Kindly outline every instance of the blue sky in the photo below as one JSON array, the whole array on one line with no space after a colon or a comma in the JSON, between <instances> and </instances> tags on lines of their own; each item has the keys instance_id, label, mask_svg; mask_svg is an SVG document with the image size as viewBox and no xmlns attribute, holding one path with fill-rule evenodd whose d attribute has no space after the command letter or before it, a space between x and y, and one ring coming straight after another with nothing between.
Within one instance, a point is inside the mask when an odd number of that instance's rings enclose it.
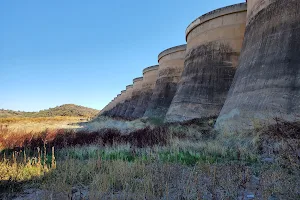
<instances>
[{"instance_id":1,"label":"blue sky","mask_svg":"<svg viewBox=\"0 0 300 200\"><path fill-rule=\"evenodd\" d=\"M154 0L149 1L127 0L112 0L108 1L98 0L53 0L49 1L33 0L20 1L4 0L0 2L0 108L17 110L34 111L45 109L67 103L72 103L94 108L101 109L122 90L128 85L132 83L132 79L141 76L143 68L157 64L157 57L160 52L167 48L185 43L185 29L191 22L201 15L214 9L233 4L243 2L243 0Z\"/></svg>"}]
</instances>

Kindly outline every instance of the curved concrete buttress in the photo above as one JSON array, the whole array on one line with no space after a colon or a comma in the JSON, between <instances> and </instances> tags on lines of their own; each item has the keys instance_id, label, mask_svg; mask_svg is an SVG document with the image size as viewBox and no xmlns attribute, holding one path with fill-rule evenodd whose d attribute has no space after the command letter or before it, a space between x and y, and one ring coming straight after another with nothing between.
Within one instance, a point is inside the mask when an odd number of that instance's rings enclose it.
<instances>
[{"instance_id":1,"label":"curved concrete buttress","mask_svg":"<svg viewBox=\"0 0 300 200\"><path fill-rule=\"evenodd\" d=\"M113 117L119 117L120 108L122 107L122 102L123 104L126 94L126 90L122 90L124 91L121 91L121 94L118 101L116 107L115 105L115 110L113 114Z\"/></svg>"},{"instance_id":2,"label":"curved concrete buttress","mask_svg":"<svg viewBox=\"0 0 300 200\"><path fill-rule=\"evenodd\" d=\"M98 116L100 115L104 115L104 113L108 110L109 106L111 103L111 102L105 106L99 113Z\"/></svg>"},{"instance_id":3,"label":"curved concrete buttress","mask_svg":"<svg viewBox=\"0 0 300 200\"><path fill-rule=\"evenodd\" d=\"M126 87L126 92L127 90L126 94L125 99L121 108L120 107L119 117L125 118L125 114L128 107L128 105L130 101L132 96L133 86L134 85L129 85L127 86Z\"/></svg>"},{"instance_id":4,"label":"curved concrete buttress","mask_svg":"<svg viewBox=\"0 0 300 200\"><path fill-rule=\"evenodd\" d=\"M118 104L119 100L121 96L121 94L118 94L115 100L112 105L110 110L108 112L108 116L112 117L115 113L117 104Z\"/></svg>"},{"instance_id":5,"label":"curved concrete buttress","mask_svg":"<svg viewBox=\"0 0 300 200\"><path fill-rule=\"evenodd\" d=\"M243 41L246 22L246 4L242 3L218 9L201 16L189 25L186 31L187 46L184 70L175 95L165 119L166 122L175 122L191 120L191 119L209 117L218 115L224 103L235 73Z\"/></svg>"},{"instance_id":6,"label":"curved concrete buttress","mask_svg":"<svg viewBox=\"0 0 300 200\"><path fill-rule=\"evenodd\" d=\"M133 119L133 113L138 102L138 100L140 96L142 88L143 78L144 77L139 77L134 79L133 80L133 85L131 99L129 101L128 106L125 112L124 117L129 119Z\"/></svg>"},{"instance_id":7,"label":"curved concrete buttress","mask_svg":"<svg viewBox=\"0 0 300 200\"><path fill-rule=\"evenodd\" d=\"M109 111L111 108L112 104L115 99L115 98L109 102L101 111L99 114L100 115L106 115L107 111Z\"/></svg>"},{"instance_id":8,"label":"curved concrete buttress","mask_svg":"<svg viewBox=\"0 0 300 200\"><path fill-rule=\"evenodd\" d=\"M118 107L116 112L114 116L116 117L120 117L120 112L123 106L125 99L127 95L127 90L128 89L124 90L123 94L122 92L121 95L120 100L118 105L116 106Z\"/></svg>"},{"instance_id":9,"label":"curved concrete buttress","mask_svg":"<svg viewBox=\"0 0 300 200\"><path fill-rule=\"evenodd\" d=\"M158 74L155 86L149 105L143 117L157 118L164 119L167 112L169 108L175 94L177 90L177 86L184 68L185 53L186 49L186 45L182 45L170 48L160 53L158 57L159 66L158 70Z\"/></svg>"},{"instance_id":10,"label":"curved concrete buttress","mask_svg":"<svg viewBox=\"0 0 300 200\"><path fill-rule=\"evenodd\" d=\"M108 104L102 109L101 109L98 115L102 115L105 111L107 108L109 104Z\"/></svg>"},{"instance_id":11,"label":"curved concrete buttress","mask_svg":"<svg viewBox=\"0 0 300 200\"><path fill-rule=\"evenodd\" d=\"M115 97L108 106L104 113L102 114L105 116L109 116L112 108L113 108L113 105L117 97Z\"/></svg>"},{"instance_id":12,"label":"curved concrete buttress","mask_svg":"<svg viewBox=\"0 0 300 200\"><path fill-rule=\"evenodd\" d=\"M106 108L106 113L110 111L114 106L115 102L117 98L118 97L115 97L108 106L107 110Z\"/></svg>"},{"instance_id":13,"label":"curved concrete buttress","mask_svg":"<svg viewBox=\"0 0 300 200\"><path fill-rule=\"evenodd\" d=\"M248 0L248 5L247 24L245 33L245 37L238 67L230 90L228 96L216 123L216 128L223 131L241 131L254 128L258 124L272 124L275 116L290 121L300 120L300 18L300 0Z\"/></svg>"},{"instance_id":14,"label":"curved concrete buttress","mask_svg":"<svg viewBox=\"0 0 300 200\"><path fill-rule=\"evenodd\" d=\"M160 66L156 65L155 66L151 66L144 69L143 72L143 76L142 91L140 97L136 106L133 113L133 118L142 118L147 108L150 101L157 78L158 67Z\"/></svg>"},{"instance_id":15,"label":"curved concrete buttress","mask_svg":"<svg viewBox=\"0 0 300 200\"><path fill-rule=\"evenodd\" d=\"M112 101L102 109L98 116L100 115L101 116L106 116L108 111L109 111L110 106L112 102Z\"/></svg>"}]
</instances>

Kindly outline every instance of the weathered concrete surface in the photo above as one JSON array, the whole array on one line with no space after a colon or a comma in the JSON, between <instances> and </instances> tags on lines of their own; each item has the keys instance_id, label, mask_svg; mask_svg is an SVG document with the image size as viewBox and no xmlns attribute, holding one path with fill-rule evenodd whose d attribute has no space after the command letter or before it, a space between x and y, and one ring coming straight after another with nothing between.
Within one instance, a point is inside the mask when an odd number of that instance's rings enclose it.
<instances>
[{"instance_id":1,"label":"weathered concrete surface","mask_svg":"<svg viewBox=\"0 0 300 200\"><path fill-rule=\"evenodd\" d=\"M132 97L133 87L133 85L129 85L127 86L126 87L126 96L124 98L124 102L122 103L122 107L120 109L120 113L119 111L118 116L124 118L125 116L126 111L128 107L130 101Z\"/></svg>"},{"instance_id":2,"label":"weathered concrete surface","mask_svg":"<svg viewBox=\"0 0 300 200\"><path fill-rule=\"evenodd\" d=\"M158 74L155 86L149 105L144 115L144 117L156 118L160 119L164 119L176 92L178 83L181 77L182 72L184 68L184 61L185 57L186 45L182 45L170 48L160 53L158 57L159 66L158 70Z\"/></svg>"},{"instance_id":3,"label":"weathered concrete surface","mask_svg":"<svg viewBox=\"0 0 300 200\"><path fill-rule=\"evenodd\" d=\"M133 85L132 96L128 103L128 106L124 115L124 117L129 119L133 119L133 113L138 102L138 100L140 96L142 88L143 81L143 77L139 77L134 79L133 80Z\"/></svg>"},{"instance_id":4,"label":"weathered concrete surface","mask_svg":"<svg viewBox=\"0 0 300 200\"><path fill-rule=\"evenodd\" d=\"M120 103L116 106L116 110L113 116L111 117L120 117L120 112L122 108L124 103Z\"/></svg>"},{"instance_id":5,"label":"weathered concrete surface","mask_svg":"<svg viewBox=\"0 0 300 200\"><path fill-rule=\"evenodd\" d=\"M248 0L248 16L244 42L240 58L240 62L232 85L226 101L217 121L216 128L225 131L240 131L253 128L258 124L265 123L273 123L273 118L278 117L289 121L300 120L300 19L300 0Z\"/></svg>"},{"instance_id":6,"label":"weathered concrete surface","mask_svg":"<svg viewBox=\"0 0 300 200\"><path fill-rule=\"evenodd\" d=\"M113 117L119 117L120 110L122 106L126 96L127 91L125 90L124 90L120 92L122 93L121 94L117 103L115 107L116 107L115 111L112 116Z\"/></svg>"},{"instance_id":7,"label":"weathered concrete surface","mask_svg":"<svg viewBox=\"0 0 300 200\"><path fill-rule=\"evenodd\" d=\"M246 4L237 4L213 11L202 16L196 20L187 28L186 33L187 46L184 70L175 96L167 113L165 120L167 122L173 122L184 121L193 119L218 115L224 103L235 73L243 41L246 22Z\"/></svg>"},{"instance_id":8,"label":"weathered concrete surface","mask_svg":"<svg viewBox=\"0 0 300 200\"><path fill-rule=\"evenodd\" d=\"M109 104L108 104L100 111L99 115L101 115L106 116L108 111L112 109L114 101L115 101L116 97L114 99L109 102Z\"/></svg>"},{"instance_id":9,"label":"weathered concrete surface","mask_svg":"<svg viewBox=\"0 0 300 200\"><path fill-rule=\"evenodd\" d=\"M154 87L157 79L158 65L154 65L156 66L151 66L144 69L143 72L143 80L141 93L135 108L133 113L132 116L134 118L142 118L145 112L148 107L149 102L150 102Z\"/></svg>"},{"instance_id":10,"label":"weathered concrete surface","mask_svg":"<svg viewBox=\"0 0 300 200\"><path fill-rule=\"evenodd\" d=\"M115 116L118 111L120 102L122 99L125 92L125 90L123 90L117 97L113 107L111 110L110 112L109 110L109 114L108 116L112 117L116 117Z\"/></svg>"},{"instance_id":11,"label":"weathered concrete surface","mask_svg":"<svg viewBox=\"0 0 300 200\"><path fill-rule=\"evenodd\" d=\"M111 116L112 109L114 109L116 105L121 94L118 94L116 98L115 96L115 98L111 104L108 111L108 115L106 116Z\"/></svg>"},{"instance_id":12,"label":"weathered concrete surface","mask_svg":"<svg viewBox=\"0 0 300 200\"><path fill-rule=\"evenodd\" d=\"M98 115L105 115L106 111L107 112L112 101L108 104L100 111Z\"/></svg>"},{"instance_id":13,"label":"weathered concrete surface","mask_svg":"<svg viewBox=\"0 0 300 200\"><path fill-rule=\"evenodd\" d=\"M102 115L105 116L111 116L112 110L115 106L118 99L120 95L119 93L117 96L118 97L113 98L115 99L111 101L113 102L111 102L106 110Z\"/></svg>"}]
</instances>

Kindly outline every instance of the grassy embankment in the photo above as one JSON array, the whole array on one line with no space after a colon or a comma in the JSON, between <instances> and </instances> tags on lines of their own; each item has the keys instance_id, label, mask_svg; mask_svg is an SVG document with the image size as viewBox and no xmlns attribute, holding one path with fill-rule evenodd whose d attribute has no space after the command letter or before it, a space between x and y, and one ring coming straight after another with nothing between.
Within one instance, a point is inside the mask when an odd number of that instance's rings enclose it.
<instances>
[{"instance_id":1,"label":"grassy embankment","mask_svg":"<svg viewBox=\"0 0 300 200\"><path fill-rule=\"evenodd\" d=\"M88 197L92 199L106 198L123 199L178 199L238 199L250 194L260 199L274 198L293 199L299 198L299 166L300 161L298 153L300 125L278 121L276 125L259 129L245 134L230 133L224 134L215 133L212 129L214 120L210 119L201 121L197 120L182 124L157 125L153 128L146 127L123 136L119 131L112 129L103 129L93 132L58 129L49 129L42 131L36 131L34 137L18 137L24 140L15 143L15 135L23 135L24 132L16 132L8 134L10 127L1 127L0 136L14 134L3 146L7 149L2 152L0 168L1 172L1 188L6 191L3 198L8 198L15 193L17 189L32 188L37 188L41 191L40 196L46 199L53 197L64 199L79 197Z\"/></svg>"}]
</instances>

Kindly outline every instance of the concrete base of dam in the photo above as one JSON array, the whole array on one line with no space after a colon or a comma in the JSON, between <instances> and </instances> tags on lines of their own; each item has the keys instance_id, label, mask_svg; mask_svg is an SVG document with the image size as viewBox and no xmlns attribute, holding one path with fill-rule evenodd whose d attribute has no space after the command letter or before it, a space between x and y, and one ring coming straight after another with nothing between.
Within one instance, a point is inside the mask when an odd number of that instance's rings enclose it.
<instances>
[{"instance_id":1,"label":"concrete base of dam","mask_svg":"<svg viewBox=\"0 0 300 200\"><path fill-rule=\"evenodd\" d=\"M180 45L165 50L161 52L158 56L158 60L159 64L158 73L157 79L149 105L143 117L151 118L155 118L163 120L170 106L175 94L177 90L178 83L180 80L184 66L185 55L186 49L186 45Z\"/></svg>"},{"instance_id":2,"label":"concrete base of dam","mask_svg":"<svg viewBox=\"0 0 300 200\"><path fill-rule=\"evenodd\" d=\"M115 117L120 117L120 115L124 105L124 103L119 103L117 106L117 110L114 116Z\"/></svg>"},{"instance_id":3,"label":"concrete base of dam","mask_svg":"<svg viewBox=\"0 0 300 200\"><path fill-rule=\"evenodd\" d=\"M296 0L279 0L269 1L253 0L248 2L248 19L243 47L240 58L240 62L232 85L225 103L216 124L216 129L224 131L241 131L254 128L259 124L269 124L274 122L275 117L290 121L300 120L300 19L300 1Z\"/></svg>"},{"instance_id":4,"label":"concrete base of dam","mask_svg":"<svg viewBox=\"0 0 300 200\"><path fill-rule=\"evenodd\" d=\"M145 112L148 107L152 94L152 90L150 91L145 91L141 93L140 97L137 102L135 109L134 107L134 112L132 114L132 118L134 118L134 119L143 117L143 116Z\"/></svg>"},{"instance_id":5,"label":"concrete base of dam","mask_svg":"<svg viewBox=\"0 0 300 200\"><path fill-rule=\"evenodd\" d=\"M235 70L230 59L234 58L237 59L238 53L233 52L229 45L223 44L219 44L215 42L210 43L201 45L198 47L191 50L186 56L185 63L185 67L176 95L173 100L165 119L166 122L176 122L189 120L197 118L214 116L218 115L222 107L234 76Z\"/></svg>"},{"instance_id":6,"label":"concrete base of dam","mask_svg":"<svg viewBox=\"0 0 300 200\"><path fill-rule=\"evenodd\" d=\"M144 117L149 117L153 118L164 119L167 112L175 94L177 90L177 83L172 82L171 78L163 78L159 80L156 83L158 86L153 94L151 101L147 110L144 115Z\"/></svg>"},{"instance_id":7,"label":"concrete base of dam","mask_svg":"<svg viewBox=\"0 0 300 200\"><path fill-rule=\"evenodd\" d=\"M131 97L133 98L129 101L128 106L125 113L124 117L128 119L135 119L133 115L133 113L138 103L139 96L134 96L136 97Z\"/></svg>"},{"instance_id":8,"label":"concrete base of dam","mask_svg":"<svg viewBox=\"0 0 300 200\"><path fill-rule=\"evenodd\" d=\"M125 118L125 115L126 111L128 108L130 101L131 100L126 100L122 105L121 109L120 107L119 117L124 118Z\"/></svg>"},{"instance_id":9,"label":"concrete base of dam","mask_svg":"<svg viewBox=\"0 0 300 200\"><path fill-rule=\"evenodd\" d=\"M165 118L165 122L178 122L190 120L198 118L205 118L214 116L218 116L224 103L233 79L238 62L244 36L246 22L247 8L245 3L241 3L217 9L201 16L192 22L186 29L186 37L187 45L185 57L184 68L176 93Z\"/></svg>"},{"instance_id":10,"label":"concrete base of dam","mask_svg":"<svg viewBox=\"0 0 300 200\"><path fill-rule=\"evenodd\" d=\"M132 115L133 118L139 118L143 117L144 114L147 109L152 96L155 85L157 79L158 65L154 65L156 66L151 66L144 69L143 72L143 80L140 91L138 100L136 106Z\"/></svg>"}]
</instances>

